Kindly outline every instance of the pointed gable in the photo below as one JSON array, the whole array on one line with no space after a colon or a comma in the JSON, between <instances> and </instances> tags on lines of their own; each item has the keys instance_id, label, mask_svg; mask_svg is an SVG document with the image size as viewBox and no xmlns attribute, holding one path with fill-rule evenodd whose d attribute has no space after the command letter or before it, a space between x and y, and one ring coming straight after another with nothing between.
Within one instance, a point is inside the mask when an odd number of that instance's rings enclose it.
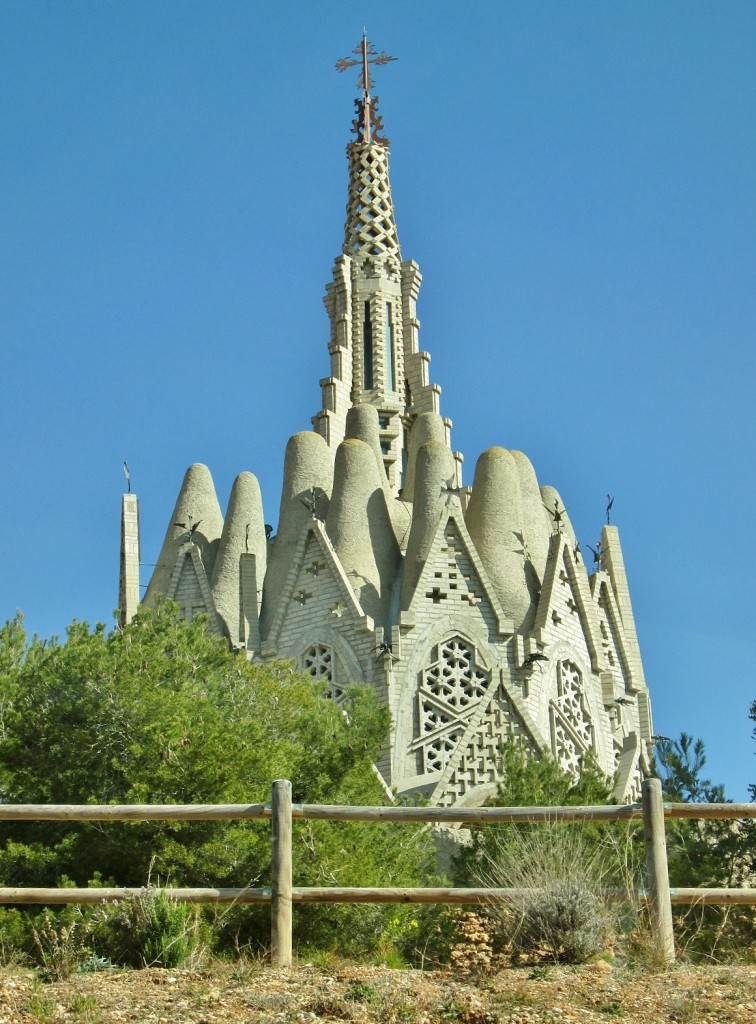
<instances>
[{"instance_id":1,"label":"pointed gable","mask_svg":"<svg viewBox=\"0 0 756 1024\"><path fill-rule=\"evenodd\" d=\"M350 581L320 521L314 518L300 539L286 583L277 607L270 634L262 652L266 655L274 655L278 649L285 649L290 641L312 627L316 621L350 622L354 628L372 631L374 627L373 620L364 614Z\"/></svg>"},{"instance_id":2,"label":"pointed gable","mask_svg":"<svg viewBox=\"0 0 756 1024\"><path fill-rule=\"evenodd\" d=\"M208 579L197 544L186 542L179 548L166 592L166 596L180 605L182 610L182 617L190 622L199 615L208 615L211 630L218 634L222 632L214 604Z\"/></svg>"},{"instance_id":3,"label":"pointed gable","mask_svg":"<svg viewBox=\"0 0 756 1024\"><path fill-rule=\"evenodd\" d=\"M501 776L501 743L508 739L522 740L529 747L533 745L544 751L546 742L516 692L508 688L498 669L488 670L477 663L475 650L460 638L452 638L438 646L438 662L425 671L417 695L421 734L412 744L411 750L419 758L418 773L440 772L430 798L431 804L450 805L471 798L480 802L492 793ZM451 653L455 664L464 666L464 680L452 679L443 672L444 658ZM468 703L454 699L454 692L468 696ZM442 683L434 688L434 678Z\"/></svg>"},{"instance_id":4,"label":"pointed gable","mask_svg":"<svg viewBox=\"0 0 756 1024\"><path fill-rule=\"evenodd\" d=\"M622 633L633 689L638 691L646 689L644 672L639 647L622 552L619 539L619 533L616 526L606 525L602 532L602 546L604 554L602 563L611 582L611 586L622 627Z\"/></svg>"},{"instance_id":5,"label":"pointed gable","mask_svg":"<svg viewBox=\"0 0 756 1024\"><path fill-rule=\"evenodd\" d=\"M632 692L635 688L633 681L632 664L628 651L621 618L614 593L606 573L602 571L595 574L591 579L591 583L601 639L602 651L608 667L616 681L620 683L623 691Z\"/></svg>"},{"instance_id":6,"label":"pointed gable","mask_svg":"<svg viewBox=\"0 0 756 1024\"><path fill-rule=\"evenodd\" d=\"M600 633L590 588L582 563L577 560L562 534L556 534L552 536L533 634L539 644L544 645L560 641L570 642L585 650L593 671L601 672L606 667L600 640Z\"/></svg>"},{"instance_id":7,"label":"pointed gable","mask_svg":"<svg viewBox=\"0 0 756 1024\"><path fill-rule=\"evenodd\" d=\"M499 601L467 531L461 511L444 509L441 513L433 540L408 608L401 618L403 626L428 618L436 618L442 613L463 615L472 622L482 624L491 635L507 635L513 631L513 623L505 617Z\"/></svg>"}]
</instances>

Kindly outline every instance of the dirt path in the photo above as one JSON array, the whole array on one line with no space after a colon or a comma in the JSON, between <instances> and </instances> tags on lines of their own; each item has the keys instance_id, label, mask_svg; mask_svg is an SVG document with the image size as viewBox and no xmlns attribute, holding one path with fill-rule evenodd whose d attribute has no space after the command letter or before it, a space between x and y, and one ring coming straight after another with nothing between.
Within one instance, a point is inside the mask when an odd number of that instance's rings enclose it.
<instances>
[{"instance_id":1,"label":"dirt path","mask_svg":"<svg viewBox=\"0 0 756 1024\"><path fill-rule=\"evenodd\" d=\"M42 983L29 972L7 970L0 975L0 1024L123 1024L128 1021L143 1024L284 1024L325 1020L351 1021L372 1024L559 1024L616 1020L634 1024L713 1024L717 1022L756 1023L756 967L678 967L657 975L596 964L579 968L502 968L479 980L465 979L449 972L425 972L349 966L327 969L304 966L288 972L255 965L221 966L199 971L148 970L77 975L67 982Z\"/></svg>"}]
</instances>

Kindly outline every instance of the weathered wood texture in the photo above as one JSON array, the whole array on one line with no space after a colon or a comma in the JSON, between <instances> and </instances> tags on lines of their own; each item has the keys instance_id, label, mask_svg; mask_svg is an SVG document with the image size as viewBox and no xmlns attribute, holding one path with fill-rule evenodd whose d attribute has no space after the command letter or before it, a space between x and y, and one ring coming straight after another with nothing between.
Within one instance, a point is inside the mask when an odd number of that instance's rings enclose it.
<instances>
[{"instance_id":1,"label":"weathered wood texture","mask_svg":"<svg viewBox=\"0 0 756 1024\"><path fill-rule=\"evenodd\" d=\"M272 901L271 908L271 958L274 966L290 967L292 960L292 785L288 780L278 780L273 783L272 796L272 853L271 876Z\"/></svg>"},{"instance_id":2,"label":"weathered wood texture","mask_svg":"<svg viewBox=\"0 0 756 1024\"><path fill-rule=\"evenodd\" d=\"M664 962L672 963L675 959L674 938L665 833L665 822L660 779L646 779L642 784L644 823L644 837L647 873L651 910L651 923L654 942L658 953Z\"/></svg>"},{"instance_id":3,"label":"weathered wood texture","mask_svg":"<svg viewBox=\"0 0 756 1024\"><path fill-rule=\"evenodd\" d=\"M0 804L0 820L51 820L84 821L129 821L166 820L173 821L251 819L269 818L271 814L270 805L262 804L250 804L206 805L202 804L150 805L49 805L27 804Z\"/></svg>"},{"instance_id":4,"label":"weathered wood texture","mask_svg":"<svg viewBox=\"0 0 756 1024\"><path fill-rule=\"evenodd\" d=\"M93 904L118 901L132 896L136 896L145 891L143 887L75 888L18 888L0 888L0 904ZM182 902L209 904L255 903L260 904L271 903L272 897L270 888L177 888L170 887L160 890L170 898Z\"/></svg>"},{"instance_id":5,"label":"weathered wood texture","mask_svg":"<svg viewBox=\"0 0 756 1024\"><path fill-rule=\"evenodd\" d=\"M302 804L292 806L292 817L296 819L350 821L395 821L432 823L451 822L466 824L481 824L497 822L566 822L641 819L642 804L595 806L453 808L439 807L357 807L338 805L316 805ZM0 820L59 820L80 821L159 820L208 820L265 819L271 816L270 804L252 804L86 805L0 804ZM736 820L756 817L756 804L690 804L668 803L664 805L664 818Z\"/></svg>"},{"instance_id":6,"label":"weathered wood texture","mask_svg":"<svg viewBox=\"0 0 756 1024\"><path fill-rule=\"evenodd\" d=\"M426 904L481 904L506 902L523 894L526 890L514 889L436 888L390 888L292 887L292 903L403 903ZM96 904L121 900L145 891L142 887L60 888L0 887L0 904ZM182 902L201 904L272 904L271 888L183 888L169 887L162 890L169 898ZM756 905L756 889L693 888L670 889L672 905L711 904ZM602 897L612 902L624 902L632 899L643 900L648 896L644 890L618 889L603 890Z\"/></svg>"},{"instance_id":7,"label":"weathered wood texture","mask_svg":"<svg viewBox=\"0 0 756 1024\"><path fill-rule=\"evenodd\" d=\"M558 822L562 823L586 821L640 819L643 813L641 804L594 806L512 807L490 807L480 808L458 807L384 807L302 804L293 806L292 814L295 819L353 821L396 821L410 823L444 823L481 824L515 822Z\"/></svg>"},{"instance_id":8,"label":"weathered wood texture","mask_svg":"<svg viewBox=\"0 0 756 1024\"><path fill-rule=\"evenodd\" d=\"M738 820L756 818L756 803L737 804L733 803L664 803L664 814L666 818L685 819L701 819Z\"/></svg>"},{"instance_id":9,"label":"weathered wood texture","mask_svg":"<svg viewBox=\"0 0 756 1024\"><path fill-rule=\"evenodd\" d=\"M749 905L756 906L756 889L738 888L674 888L669 891L672 905Z\"/></svg>"},{"instance_id":10,"label":"weathered wood texture","mask_svg":"<svg viewBox=\"0 0 756 1024\"><path fill-rule=\"evenodd\" d=\"M361 888L321 887L299 888L295 887L293 891L293 902L298 903L366 903L378 904L395 903L430 904L484 904L504 903L519 899L533 890L510 888ZM608 900L614 902L627 902L634 894L642 897L642 893L632 893L625 889L606 889L602 895Z\"/></svg>"}]
</instances>

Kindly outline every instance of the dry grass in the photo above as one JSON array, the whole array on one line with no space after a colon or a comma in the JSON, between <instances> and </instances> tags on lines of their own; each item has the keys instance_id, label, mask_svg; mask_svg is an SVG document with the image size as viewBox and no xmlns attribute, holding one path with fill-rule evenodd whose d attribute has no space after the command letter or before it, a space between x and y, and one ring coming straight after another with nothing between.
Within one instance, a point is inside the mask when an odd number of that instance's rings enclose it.
<instances>
[{"instance_id":1,"label":"dry grass","mask_svg":"<svg viewBox=\"0 0 756 1024\"><path fill-rule=\"evenodd\" d=\"M580 967L514 967L494 961L484 976L464 978L454 971L426 972L335 964L327 969L302 965L291 971L274 970L252 961L239 964L219 964L202 971L147 970L76 975L67 980L42 984L29 972L8 970L0 975L0 1024L122 1024L132 1021L144 1024L291 1024L312 1021L352 1021L367 1024L547 1024L618 1020L633 1024L751 1024L756 1017L756 968L749 966L705 967L678 966L658 973L637 972L600 962Z\"/></svg>"}]
</instances>

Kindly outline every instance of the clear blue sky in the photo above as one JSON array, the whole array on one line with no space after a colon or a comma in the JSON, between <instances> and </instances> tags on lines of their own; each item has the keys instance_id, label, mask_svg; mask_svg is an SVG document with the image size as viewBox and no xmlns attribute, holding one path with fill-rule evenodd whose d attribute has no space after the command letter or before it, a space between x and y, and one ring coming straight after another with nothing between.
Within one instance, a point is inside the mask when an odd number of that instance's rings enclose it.
<instances>
[{"instance_id":1,"label":"clear blue sky","mask_svg":"<svg viewBox=\"0 0 756 1024\"><path fill-rule=\"evenodd\" d=\"M756 6L751 2L337 2L4 2L0 6L0 336L2 347L0 511L6 542L0 573L0 619L22 609L31 632L62 633L72 618L111 622L117 597L122 460L127 458L141 503L143 561L154 563L185 468L196 460L209 464L223 505L235 474L248 468L260 478L268 522L277 522L284 444L320 407L319 379L328 373L328 322L320 300L342 242L348 138L356 80L336 73L333 64L357 45L364 24L377 46L400 58L376 76L391 152L392 180L403 254L422 266L421 334L470 483L477 456L492 443L524 450L542 482L559 488L582 543L596 545L608 492L614 495L657 733L701 735L708 747L708 774L740 800L756 777L748 706L756 698L753 534L756 528L754 416Z\"/></svg>"}]
</instances>

